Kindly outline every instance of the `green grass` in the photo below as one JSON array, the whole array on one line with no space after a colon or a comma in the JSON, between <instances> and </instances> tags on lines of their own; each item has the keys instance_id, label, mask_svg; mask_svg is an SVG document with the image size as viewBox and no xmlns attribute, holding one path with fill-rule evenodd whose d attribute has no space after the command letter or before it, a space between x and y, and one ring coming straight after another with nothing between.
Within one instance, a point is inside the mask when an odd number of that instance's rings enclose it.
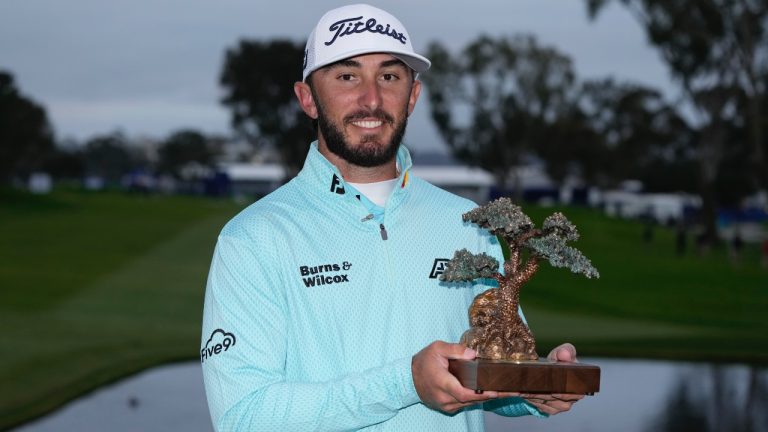
<instances>
[{"instance_id":1,"label":"green grass","mask_svg":"<svg viewBox=\"0 0 768 432\"><path fill-rule=\"evenodd\" d=\"M545 264L536 276L522 290L521 301L541 345L552 345L565 338L577 342L581 351L589 354L654 358L677 358L695 360L738 360L763 363L768 362L768 270L760 267L758 245L749 245L738 263L732 262L723 246L704 256L695 253L690 237L687 253L679 257L675 251L674 233L671 229L657 228L652 242L646 243L641 240L642 227L638 222L614 219L591 210L581 208L547 209L530 207L525 209L538 224L555 210L562 210L579 228L582 238L572 244L590 258L601 274L600 280L591 280Z\"/></svg>"},{"instance_id":2,"label":"green grass","mask_svg":"<svg viewBox=\"0 0 768 432\"><path fill-rule=\"evenodd\" d=\"M37 416L100 386L153 365L197 358L204 286L216 233L242 207L230 202L195 198L134 196L118 193L89 193L62 191L44 197L0 190L0 324L4 334L0 350L0 430ZM587 255L601 272L600 280L590 280L546 265L521 292L524 309L542 352L565 340L574 342L582 355L768 362L768 271L759 267L757 249L748 250L740 266L731 265L724 251L715 251L707 257L674 255L673 232L659 229L652 244L642 244L640 224L608 218L592 210L573 208L563 210L580 228L583 239L574 244ZM539 223L554 210L531 207L524 209Z\"/></svg>"},{"instance_id":3,"label":"green grass","mask_svg":"<svg viewBox=\"0 0 768 432\"><path fill-rule=\"evenodd\" d=\"M65 192L43 197L4 192L0 197L0 321L4 334L0 355L0 430L38 415L99 386L156 364L194 358L199 344L199 332L205 279L216 235L225 222L240 209L230 202L176 197L170 198Z\"/></svg>"}]
</instances>

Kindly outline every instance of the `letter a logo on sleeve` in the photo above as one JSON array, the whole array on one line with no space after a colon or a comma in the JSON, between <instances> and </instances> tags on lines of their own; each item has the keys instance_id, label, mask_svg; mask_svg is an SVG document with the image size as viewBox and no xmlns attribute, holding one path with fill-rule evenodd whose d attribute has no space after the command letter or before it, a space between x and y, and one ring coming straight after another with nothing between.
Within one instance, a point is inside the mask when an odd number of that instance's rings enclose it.
<instances>
[{"instance_id":1,"label":"letter a logo on sleeve","mask_svg":"<svg viewBox=\"0 0 768 432\"><path fill-rule=\"evenodd\" d=\"M227 332L221 329L217 329L212 332L210 337L200 351L201 363L203 363L214 356L227 351L237 342L234 334Z\"/></svg>"},{"instance_id":2,"label":"letter a logo on sleeve","mask_svg":"<svg viewBox=\"0 0 768 432\"><path fill-rule=\"evenodd\" d=\"M439 259L435 259L430 273L429 278L434 279L438 278L442 274L445 272L445 268L449 261L449 259L443 259L437 258Z\"/></svg>"}]
</instances>

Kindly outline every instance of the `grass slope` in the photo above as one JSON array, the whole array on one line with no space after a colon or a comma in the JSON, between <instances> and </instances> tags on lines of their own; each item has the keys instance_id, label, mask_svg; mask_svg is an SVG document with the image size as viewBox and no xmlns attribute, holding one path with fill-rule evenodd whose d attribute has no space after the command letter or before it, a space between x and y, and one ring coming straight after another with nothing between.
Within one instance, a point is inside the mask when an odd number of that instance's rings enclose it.
<instances>
[{"instance_id":1,"label":"grass slope","mask_svg":"<svg viewBox=\"0 0 768 432\"><path fill-rule=\"evenodd\" d=\"M531 325L542 345L550 346L564 339L575 341L582 352L597 355L691 359L696 360L740 360L764 363L768 361L768 270L759 266L759 251L756 245L749 245L738 264L731 261L724 248L715 249L705 256L699 256L693 249L690 237L687 253L679 257L675 251L674 232L668 229L657 229L651 243L641 241L642 226L636 222L613 219L588 209L568 208L562 210L579 228L583 238L572 244L590 258L601 274L600 280L592 280L544 264L541 270L523 290L521 297ZM556 209L525 208L538 224Z\"/></svg>"},{"instance_id":2,"label":"grass slope","mask_svg":"<svg viewBox=\"0 0 768 432\"><path fill-rule=\"evenodd\" d=\"M193 358L199 346L199 328L205 279L216 235L221 227L240 208L230 203L188 198L160 198L105 194L58 193L48 198L5 193L1 196L0 227L0 325L4 330L3 343L0 347L0 429L44 413L79 395L111 381L159 363Z\"/></svg>"},{"instance_id":3,"label":"grass slope","mask_svg":"<svg viewBox=\"0 0 768 432\"><path fill-rule=\"evenodd\" d=\"M97 387L153 365L196 358L205 278L217 232L241 207L229 202L177 197L147 197L110 193L95 194L64 192L42 197L0 191L0 324L4 334L0 350L0 430L27 420ZM522 301L542 354L564 339L576 343L582 354L619 356L766 361L768 357L768 321L763 314L768 304L768 272L757 265L757 251L750 251L738 268L730 264L721 250L704 258L675 256L672 232L658 231L652 244L642 244L638 223L611 219L585 209L565 209L565 213L579 226L584 238L573 245L589 256L601 273L601 280L590 280L546 265L523 290ZM539 224L551 209L525 208Z\"/></svg>"}]
</instances>

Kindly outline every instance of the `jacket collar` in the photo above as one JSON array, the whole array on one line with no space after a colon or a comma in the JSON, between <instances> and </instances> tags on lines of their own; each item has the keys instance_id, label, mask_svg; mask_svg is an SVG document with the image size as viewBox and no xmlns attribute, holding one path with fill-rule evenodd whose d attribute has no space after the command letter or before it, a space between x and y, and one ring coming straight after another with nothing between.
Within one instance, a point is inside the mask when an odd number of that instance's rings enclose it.
<instances>
[{"instance_id":1,"label":"jacket collar","mask_svg":"<svg viewBox=\"0 0 768 432\"><path fill-rule=\"evenodd\" d=\"M319 152L317 141L313 141L310 146L303 168L296 177L296 181L300 182L305 190L311 190L325 200L331 200L338 205L349 206L353 208L365 210L356 197L350 191L354 189L346 184L338 169L332 164ZM410 170L412 166L412 160L409 152L405 146L401 145L396 156L399 170L398 182L387 204L386 210L393 209L401 204L410 190Z\"/></svg>"}]
</instances>

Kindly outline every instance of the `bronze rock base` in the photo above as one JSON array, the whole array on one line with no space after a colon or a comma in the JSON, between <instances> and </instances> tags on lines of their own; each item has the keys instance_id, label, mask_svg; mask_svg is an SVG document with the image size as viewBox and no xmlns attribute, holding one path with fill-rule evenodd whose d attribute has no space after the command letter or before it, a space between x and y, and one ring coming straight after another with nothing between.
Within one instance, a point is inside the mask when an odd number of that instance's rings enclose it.
<instances>
[{"instance_id":1,"label":"bronze rock base","mask_svg":"<svg viewBox=\"0 0 768 432\"><path fill-rule=\"evenodd\" d=\"M543 359L535 361L522 361L518 362L499 360L477 359L473 360L449 360L449 371L458 378L462 385L479 393L484 390L550 394L563 393L592 395L599 391L600 381L600 367L593 365L578 363L554 362Z\"/></svg>"}]
</instances>

